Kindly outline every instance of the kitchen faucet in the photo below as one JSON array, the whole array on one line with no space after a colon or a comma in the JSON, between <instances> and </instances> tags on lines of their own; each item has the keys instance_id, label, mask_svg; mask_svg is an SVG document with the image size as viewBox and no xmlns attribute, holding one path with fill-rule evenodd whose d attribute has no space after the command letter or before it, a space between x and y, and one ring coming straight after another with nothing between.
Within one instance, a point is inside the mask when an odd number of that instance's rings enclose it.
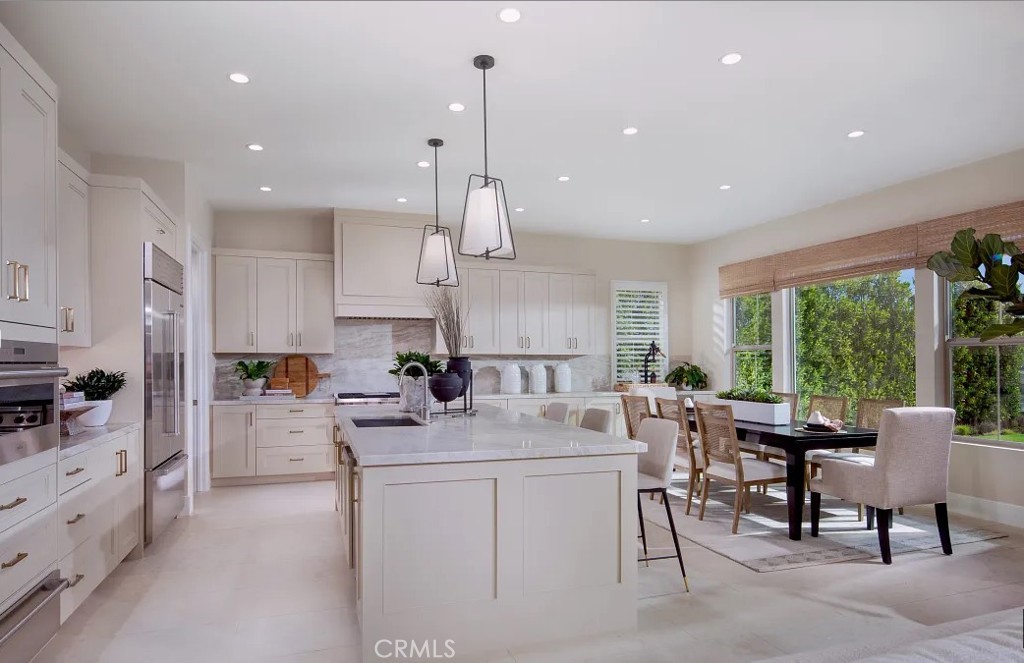
<instances>
[{"instance_id":1,"label":"kitchen faucet","mask_svg":"<svg viewBox=\"0 0 1024 663\"><path fill-rule=\"evenodd\" d=\"M410 362L403 365L398 375L398 381L401 389L401 381L409 367L419 367L423 376L423 400L420 417L425 423L429 423L430 419L430 399L428 389L428 373L426 367L422 364L418 362Z\"/></svg>"}]
</instances>

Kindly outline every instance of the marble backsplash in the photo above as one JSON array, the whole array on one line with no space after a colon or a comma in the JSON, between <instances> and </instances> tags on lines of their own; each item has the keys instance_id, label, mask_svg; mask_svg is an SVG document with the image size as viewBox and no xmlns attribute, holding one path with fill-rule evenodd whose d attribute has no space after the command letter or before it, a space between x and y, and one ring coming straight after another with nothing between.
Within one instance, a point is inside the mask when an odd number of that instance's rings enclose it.
<instances>
[{"instance_id":1,"label":"marble backsplash","mask_svg":"<svg viewBox=\"0 0 1024 663\"><path fill-rule=\"evenodd\" d=\"M313 395L323 397L344 391L397 391L396 378L387 372L393 365L395 352L411 350L430 352L435 348L435 326L433 320L335 319L335 351L333 355L309 355L322 373L330 373L330 379L324 378ZM548 366L548 390L553 391L553 365L566 360L572 371L573 391L603 391L611 389L611 361L609 355L592 355L567 359L560 357L472 357L475 394L491 394L500 392L500 368L509 363L517 363L523 372L523 392L529 391L528 368L538 362ZM234 371L235 362L255 358L277 360L282 355L217 354L215 368L214 399L229 400L241 396L242 386Z\"/></svg>"}]
</instances>

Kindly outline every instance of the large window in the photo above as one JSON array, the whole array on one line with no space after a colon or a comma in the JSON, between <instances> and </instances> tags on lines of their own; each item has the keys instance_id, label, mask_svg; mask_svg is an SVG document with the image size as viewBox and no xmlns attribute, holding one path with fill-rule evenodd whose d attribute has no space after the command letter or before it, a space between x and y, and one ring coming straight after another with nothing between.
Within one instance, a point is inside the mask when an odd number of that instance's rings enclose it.
<instances>
[{"instance_id":1,"label":"large window","mask_svg":"<svg viewBox=\"0 0 1024 663\"><path fill-rule=\"evenodd\" d=\"M806 416L810 395L845 395L849 400L848 420L855 421L857 401L862 398L899 399L910 405L914 405L916 392L915 353L914 270L902 270L795 289L795 377L801 405L800 416Z\"/></svg>"},{"instance_id":2,"label":"large window","mask_svg":"<svg viewBox=\"0 0 1024 663\"><path fill-rule=\"evenodd\" d=\"M772 334L771 297L768 293L735 297L732 302L733 306L733 330L732 349L734 386L742 388L757 388L772 390Z\"/></svg>"},{"instance_id":3,"label":"large window","mask_svg":"<svg viewBox=\"0 0 1024 663\"><path fill-rule=\"evenodd\" d=\"M950 313L949 342L952 403L957 412L955 434L962 437L971 437L1015 443L1024 443L1024 416L1022 412L1022 372L1024 368L1024 339L1017 337L1004 337L983 343L978 338L983 329L1001 319L1002 312L1000 304L976 298L962 298L958 295L972 284L956 283L950 289L949 309Z\"/></svg>"},{"instance_id":4,"label":"large window","mask_svg":"<svg viewBox=\"0 0 1024 663\"><path fill-rule=\"evenodd\" d=\"M615 381L630 382L639 380L644 358L652 341L667 355L667 284L658 282L612 282L614 357ZM657 382L664 378L667 368L667 358L659 357L649 368L655 372Z\"/></svg>"}]
</instances>

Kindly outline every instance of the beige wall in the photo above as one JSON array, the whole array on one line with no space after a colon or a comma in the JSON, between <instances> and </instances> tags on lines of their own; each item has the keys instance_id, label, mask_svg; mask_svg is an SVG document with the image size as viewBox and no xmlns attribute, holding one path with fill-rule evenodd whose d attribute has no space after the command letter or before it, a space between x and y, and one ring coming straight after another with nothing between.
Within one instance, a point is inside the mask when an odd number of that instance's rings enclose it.
<instances>
[{"instance_id":1,"label":"beige wall","mask_svg":"<svg viewBox=\"0 0 1024 663\"><path fill-rule=\"evenodd\" d=\"M92 153L90 161L90 172L97 174L115 175L141 178L146 182L168 207L170 212L180 220L186 217L186 166L184 162L129 156Z\"/></svg>"},{"instance_id":2,"label":"beige wall","mask_svg":"<svg viewBox=\"0 0 1024 663\"><path fill-rule=\"evenodd\" d=\"M321 253L333 253L333 208L310 209L215 211L214 218L213 247L220 248Z\"/></svg>"},{"instance_id":3,"label":"beige wall","mask_svg":"<svg viewBox=\"0 0 1024 663\"><path fill-rule=\"evenodd\" d=\"M58 144L60 148L73 159L88 171L91 169L91 155L90 151L79 137L61 124L58 128Z\"/></svg>"}]
</instances>

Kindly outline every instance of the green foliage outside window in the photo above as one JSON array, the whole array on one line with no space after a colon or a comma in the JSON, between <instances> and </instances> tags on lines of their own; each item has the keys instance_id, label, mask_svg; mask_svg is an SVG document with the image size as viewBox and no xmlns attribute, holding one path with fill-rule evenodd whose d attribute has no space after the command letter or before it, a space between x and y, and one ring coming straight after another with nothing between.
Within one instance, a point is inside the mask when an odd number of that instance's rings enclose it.
<instances>
[{"instance_id":1,"label":"green foliage outside window","mask_svg":"<svg viewBox=\"0 0 1024 663\"><path fill-rule=\"evenodd\" d=\"M746 389L758 389L770 391L772 387L771 317L771 296L767 294L736 297L733 302L734 326L734 383L737 388Z\"/></svg>"}]
</instances>

